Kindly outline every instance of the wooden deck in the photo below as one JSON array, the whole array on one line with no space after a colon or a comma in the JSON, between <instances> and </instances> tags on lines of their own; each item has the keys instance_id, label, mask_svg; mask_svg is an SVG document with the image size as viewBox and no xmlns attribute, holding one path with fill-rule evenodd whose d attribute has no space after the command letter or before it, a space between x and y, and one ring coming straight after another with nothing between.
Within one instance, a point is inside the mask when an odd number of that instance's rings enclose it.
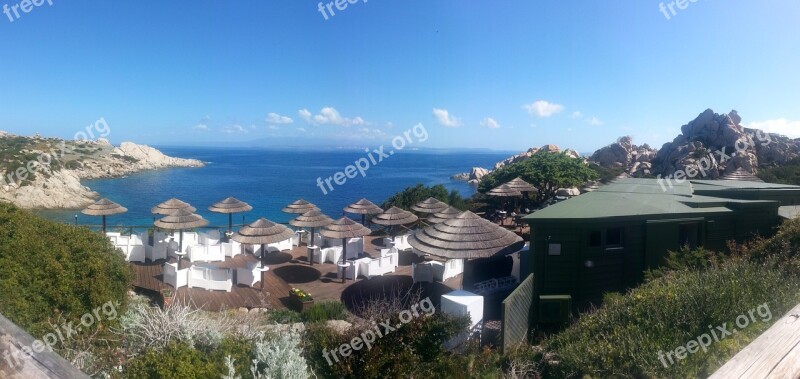
<instances>
[{"instance_id":1,"label":"wooden deck","mask_svg":"<svg viewBox=\"0 0 800 379\"><path fill-rule=\"evenodd\" d=\"M397 272L370 279L360 277L356 280L348 280L344 283L338 278L336 265L331 263L308 265L307 249L305 245L280 253L272 253L267 256L266 263L270 270L266 272L265 286L262 292L259 283L253 288L234 284L232 292L216 291L183 287L176 291L176 301L186 302L195 307L211 311L244 307L249 308L283 308L288 306L288 293L292 287L301 289L311 294L315 301L331 300L344 302L351 311L356 311L363 301L413 289L419 289L424 297L429 295L432 301L438 306L440 295L461 287L461 275L450 279L443 283L422 283L414 284L411 277L411 263L423 261L412 253L401 253ZM140 289L157 292L172 287L162 282L162 267L165 261L161 260L155 262L131 263L137 275L133 285ZM228 268L243 267L249 262L258 260L253 255L243 254L215 265ZM378 257L382 241L380 237L366 237L364 249L367 256ZM184 260L182 268L189 267L189 262Z\"/></svg>"},{"instance_id":2,"label":"wooden deck","mask_svg":"<svg viewBox=\"0 0 800 379\"><path fill-rule=\"evenodd\" d=\"M746 347L712 375L708 379L751 378L800 378L800 303L778 320L765 332Z\"/></svg>"}]
</instances>

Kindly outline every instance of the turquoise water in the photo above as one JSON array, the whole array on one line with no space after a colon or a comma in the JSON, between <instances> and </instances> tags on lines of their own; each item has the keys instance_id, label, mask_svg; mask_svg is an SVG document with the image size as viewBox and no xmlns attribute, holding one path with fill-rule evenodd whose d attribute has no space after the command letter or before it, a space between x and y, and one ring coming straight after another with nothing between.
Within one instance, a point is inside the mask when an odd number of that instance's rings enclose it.
<instances>
[{"instance_id":1,"label":"turquoise water","mask_svg":"<svg viewBox=\"0 0 800 379\"><path fill-rule=\"evenodd\" d=\"M252 205L254 210L244 214L244 221L249 222L259 217L265 217L276 222L286 222L293 217L280 211L284 206L301 197L315 204L331 217L341 217L344 206L365 197L379 205L383 200L406 187L421 183L427 185L443 184L448 190L455 189L465 196L471 196L476 189L471 185L449 179L452 174L469 171L472 166L492 167L494 163L510 156L509 152L402 151L384 159L368 169L365 177L357 176L340 185L330 182L334 187L333 192L326 186L327 195L317 186L317 177L328 178L368 154L361 150L280 150L180 147L161 147L164 153L171 156L199 159L209 164L202 168L180 168L143 172L123 178L91 180L83 182L99 194L125 206L130 212L108 217L108 225L152 225L151 207L172 197L188 202L197 208L199 213L214 225L227 225L227 216L207 211L208 206L229 196L233 196ZM72 223L78 213L78 224L100 224L100 218L85 216L75 211L38 212L51 219ZM242 223L242 214L234 215L234 223Z\"/></svg>"}]
</instances>

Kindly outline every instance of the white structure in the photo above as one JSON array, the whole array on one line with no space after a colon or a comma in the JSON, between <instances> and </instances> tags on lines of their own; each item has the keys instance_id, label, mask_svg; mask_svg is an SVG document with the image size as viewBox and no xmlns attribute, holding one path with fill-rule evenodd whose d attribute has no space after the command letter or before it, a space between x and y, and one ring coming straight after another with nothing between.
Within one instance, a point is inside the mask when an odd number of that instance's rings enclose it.
<instances>
[{"instance_id":1,"label":"white structure","mask_svg":"<svg viewBox=\"0 0 800 379\"><path fill-rule=\"evenodd\" d=\"M236 280L237 284L241 284L253 287L256 283L261 281L262 273L267 271L270 269L268 267L260 268L257 262L252 262L243 268L241 267L236 269L237 271Z\"/></svg>"},{"instance_id":2,"label":"white structure","mask_svg":"<svg viewBox=\"0 0 800 379\"><path fill-rule=\"evenodd\" d=\"M195 265L189 268L188 288L201 288L209 290L222 290L227 292L231 291L233 283L231 270L205 266Z\"/></svg>"},{"instance_id":3,"label":"white structure","mask_svg":"<svg viewBox=\"0 0 800 379\"><path fill-rule=\"evenodd\" d=\"M163 266L163 281L167 284L171 285L175 289L188 285L188 275L189 269L178 270L178 264L172 264L168 263Z\"/></svg>"},{"instance_id":4,"label":"white structure","mask_svg":"<svg viewBox=\"0 0 800 379\"><path fill-rule=\"evenodd\" d=\"M473 331L478 331L482 328L484 307L484 300L482 296L463 290L456 290L442 296L440 307L442 312L446 314L458 317L469 317L470 321L468 330L454 337L445 343L445 348L450 349L462 345Z\"/></svg>"}]
</instances>

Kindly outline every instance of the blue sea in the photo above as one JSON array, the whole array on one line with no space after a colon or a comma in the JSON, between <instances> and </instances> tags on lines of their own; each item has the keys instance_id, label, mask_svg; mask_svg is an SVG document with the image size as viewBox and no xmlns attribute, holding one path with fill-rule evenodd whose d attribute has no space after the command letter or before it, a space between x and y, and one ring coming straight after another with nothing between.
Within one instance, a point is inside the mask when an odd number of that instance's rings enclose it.
<instances>
[{"instance_id":1,"label":"blue sea","mask_svg":"<svg viewBox=\"0 0 800 379\"><path fill-rule=\"evenodd\" d=\"M154 220L149 208L174 196L191 204L213 225L227 225L229 216L210 212L206 209L212 204L229 196L233 196L252 205L254 210L246 213L234 215L234 223L250 222L260 217L283 223L288 222L294 216L281 212L282 208L293 201L302 198L315 204L328 215L334 218L341 217L343 207L364 197L379 205L387 198L409 186L442 184L449 190L456 190L466 197L475 193L475 187L467 183L451 180L450 176L456 173L470 171L472 166L490 167L515 152L434 150L400 151L368 169L365 177L357 176L340 185L333 184L334 190L324 194L317 184L317 177L328 178L368 154L361 150L313 149L293 150L272 150L244 148L158 147L161 151L170 156L198 159L208 163L204 168L178 168L141 172L124 178L89 180L82 183L100 194L128 208L127 213L107 217L109 226L150 226ZM73 224L77 213L77 223L83 225L96 225L102 223L98 217L86 216L74 211L38 211L42 216ZM357 215L348 215L357 220Z\"/></svg>"}]
</instances>

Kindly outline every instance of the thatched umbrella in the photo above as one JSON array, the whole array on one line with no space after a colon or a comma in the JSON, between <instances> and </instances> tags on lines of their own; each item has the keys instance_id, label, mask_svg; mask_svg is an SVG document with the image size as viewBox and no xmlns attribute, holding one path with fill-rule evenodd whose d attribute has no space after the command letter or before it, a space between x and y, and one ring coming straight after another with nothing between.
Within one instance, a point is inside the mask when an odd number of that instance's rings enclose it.
<instances>
[{"instance_id":1,"label":"thatched umbrella","mask_svg":"<svg viewBox=\"0 0 800 379\"><path fill-rule=\"evenodd\" d=\"M506 183L505 183L509 188L514 189L522 193L530 192L531 193L537 193L538 189L532 185L522 179L518 177Z\"/></svg>"},{"instance_id":2,"label":"thatched umbrella","mask_svg":"<svg viewBox=\"0 0 800 379\"><path fill-rule=\"evenodd\" d=\"M469 211L466 211L441 223L419 230L409 237L408 242L415 249L423 253L449 259L464 259L485 258L510 254L519 251L524 245L524 240L519 236L487 220L480 217Z\"/></svg>"},{"instance_id":3,"label":"thatched umbrella","mask_svg":"<svg viewBox=\"0 0 800 379\"><path fill-rule=\"evenodd\" d=\"M189 229L201 227L208 225L208 221L201 216L192 212L190 207L180 209L176 210L171 214L154 222L155 226L163 229L174 230L179 230L179 247L178 251L182 253L182 246L183 232L185 229ZM178 264L180 270L180 258Z\"/></svg>"},{"instance_id":4,"label":"thatched umbrella","mask_svg":"<svg viewBox=\"0 0 800 379\"><path fill-rule=\"evenodd\" d=\"M233 197L229 197L225 199L214 204L208 208L209 211L217 213L228 214L229 216L229 227L228 232L232 231L232 215L235 213L241 213L250 211L254 208L252 206Z\"/></svg>"},{"instance_id":5,"label":"thatched umbrella","mask_svg":"<svg viewBox=\"0 0 800 379\"><path fill-rule=\"evenodd\" d=\"M517 198L522 197L522 193L519 190L512 188L506 184L503 184L494 188L487 192L487 195L495 197L508 197Z\"/></svg>"},{"instance_id":6,"label":"thatched umbrella","mask_svg":"<svg viewBox=\"0 0 800 379\"><path fill-rule=\"evenodd\" d=\"M319 210L318 209L314 209L303 214L289 221L289 224L293 226L300 227L310 228L310 232L309 247L314 246L315 228L319 227L323 227L333 222L333 220ZM313 258L311 255L311 251L309 248L309 261L312 266L313 264Z\"/></svg>"},{"instance_id":7,"label":"thatched umbrella","mask_svg":"<svg viewBox=\"0 0 800 379\"><path fill-rule=\"evenodd\" d=\"M301 215L305 213L319 208L315 206L315 205L303 199L298 199L282 209L283 212L293 214L301 214Z\"/></svg>"},{"instance_id":8,"label":"thatched umbrella","mask_svg":"<svg viewBox=\"0 0 800 379\"><path fill-rule=\"evenodd\" d=\"M394 206L373 218L372 221L377 224L386 226L390 228L394 226L406 225L414 223L418 221L418 217L412 213L404 210Z\"/></svg>"},{"instance_id":9,"label":"thatched umbrella","mask_svg":"<svg viewBox=\"0 0 800 379\"><path fill-rule=\"evenodd\" d=\"M164 215L170 215L177 210L186 208L191 212L195 212L196 208L192 207L191 205L176 198L172 198L156 206L151 209L151 213L155 214Z\"/></svg>"},{"instance_id":10,"label":"thatched umbrella","mask_svg":"<svg viewBox=\"0 0 800 379\"><path fill-rule=\"evenodd\" d=\"M342 210L347 213L356 214L360 214L362 218L361 225L365 224L365 220L366 215L373 215L378 214L383 212L383 209L363 197L362 199L354 203L349 205Z\"/></svg>"},{"instance_id":11,"label":"thatched umbrella","mask_svg":"<svg viewBox=\"0 0 800 379\"><path fill-rule=\"evenodd\" d=\"M428 217L427 221L432 224L440 223L446 220L454 217L463 212L455 207L449 207Z\"/></svg>"},{"instance_id":12,"label":"thatched umbrella","mask_svg":"<svg viewBox=\"0 0 800 379\"><path fill-rule=\"evenodd\" d=\"M343 247L342 258L342 265L343 265L346 257L347 239L361 237L371 234L371 230L358 223L346 217L343 217L326 226L319 232L322 236L330 238L341 238ZM346 279L345 273L343 269L342 276L342 283L344 283Z\"/></svg>"},{"instance_id":13,"label":"thatched umbrella","mask_svg":"<svg viewBox=\"0 0 800 379\"><path fill-rule=\"evenodd\" d=\"M104 198L90 205L86 208L81 211L82 214L93 216L102 216L102 226L104 235L106 231L106 216L111 215L127 212L127 208L123 207L120 205L111 201L106 198Z\"/></svg>"},{"instance_id":14,"label":"thatched umbrella","mask_svg":"<svg viewBox=\"0 0 800 379\"><path fill-rule=\"evenodd\" d=\"M242 228L232 236L233 240L243 244L261 245L261 268L263 268L266 255L265 245L287 240L293 236L294 232L290 229L283 225L277 224L264 218L260 218L254 222ZM261 287L263 290L264 284L264 271L262 271Z\"/></svg>"},{"instance_id":15,"label":"thatched umbrella","mask_svg":"<svg viewBox=\"0 0 800 379\"><path fill-rule=\"evenodd\" d=\"M418 212L428 214L433 214L441 211L447 208L449 205L441 201L430 196L429 198L412 206L411 209Z\"/></svg>"}]
</instances>

